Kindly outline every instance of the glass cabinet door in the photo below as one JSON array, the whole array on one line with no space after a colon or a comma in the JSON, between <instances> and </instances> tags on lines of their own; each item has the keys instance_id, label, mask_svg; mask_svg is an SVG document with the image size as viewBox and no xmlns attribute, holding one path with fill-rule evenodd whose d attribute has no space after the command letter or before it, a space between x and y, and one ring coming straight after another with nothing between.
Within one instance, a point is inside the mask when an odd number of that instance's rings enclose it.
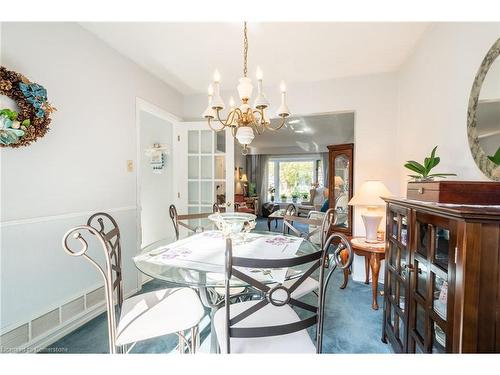
<instances>
[{"instance_id":1,"label":"glass cabinet door","mask_svg":"<svg viewBox=\"0 0 500 375\"><path fill-rule=\"evenodd\" d=\"M422 213L416 213L415 218L416 235L413 242L415 250L412 254L410 273L410 287L409 294L411 309L409 317L409 348L411 352L438 353L450 352L452 317L453 306L449 297L454 292L449 287L453 284L449 278L453 275L455 266L454 259L456 248L456 221Z\"/></svg>"},{"instance_id":2,"label":"glass cabinet door","mask_svg":"<svg viewBox=\"0 0 500 375\"><path fill-rule=\"evenodd\" d=\"M408 301L407 301L409 282L409 275L408 268L410 260L409 243L409 238L410 210L405 208L389 204L387 212L386 241L386 257L384 313L384 318L383 339L388 339L397 352L402 352L406 351L407 342L408 310Z\"/></svg>"},{"instance_id":3,"label":"glass cabinet door","mask_svg":"<svg viewBox=\"0 0 500 375\"><path fill-rule=\"evenodd\" d=\"M335 209L336 213L335 221L333 225L335 231L342 232L348 235L352 235L352 206L347 205L353 194L353 144L343 144L341 145L334 145L328 146L329 152L329 160L328 187L328 191L329 207Z\"/></svg>"}]
</instances>

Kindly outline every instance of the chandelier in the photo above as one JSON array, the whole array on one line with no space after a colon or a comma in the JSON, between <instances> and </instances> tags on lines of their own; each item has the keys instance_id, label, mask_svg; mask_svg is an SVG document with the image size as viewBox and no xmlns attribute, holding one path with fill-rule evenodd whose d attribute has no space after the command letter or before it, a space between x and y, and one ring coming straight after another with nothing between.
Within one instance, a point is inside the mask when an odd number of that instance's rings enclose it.
<instances>
[{"instance_id":1,"label":"chandelier","mask_svg":"<svg viewBox=\"0 0 500 375\"><path fill-rule=\"evenodd\" d=\"M215 71L212 84L208 86L208 105L202 116L208 120L208 125L213 131L218 132L230 127L233 136L243 146L242 153L244 155L248 154L248 146L254 138L256 132L258 136L267 129L271 131L275 131L281 129L285 123L285 118L289 116L290 114L286 101L286 87L283 81L280 85L281 95L281 104L276 114L281 118L280 124L273 128L265 110L269 107L269 103L263 92L263 86L262 81L263 75L261 69L257 67L256 75L257 81L257 96L255 100L253 109L249 103L253 89L252 81L247 76L247 60L248 48L247 25L244 21L243 44L243 77L239 79L237 90L242 104L237 108L233 99L231 96L229 103L229 112L224 120L220 116L225 107L224 102L220 94L220 75L218 70Z\"/></svg>"}]
</instances>

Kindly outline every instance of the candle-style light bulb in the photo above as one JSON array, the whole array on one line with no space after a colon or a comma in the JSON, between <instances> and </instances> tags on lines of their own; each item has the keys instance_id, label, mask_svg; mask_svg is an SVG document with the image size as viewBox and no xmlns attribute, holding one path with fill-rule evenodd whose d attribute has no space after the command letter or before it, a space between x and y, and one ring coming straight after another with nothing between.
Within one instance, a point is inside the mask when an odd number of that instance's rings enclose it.
<instances>
[{"instance_id":1,"label":"candle-style light bulb","mask_svg":"<svg viewBox=\"0 0 500 375\"><path fill-rule=\"evenodd\" d=\"M208 94L209 96L213 96L214 92L214 89L212 84L209 84L208 89Z\"/></svg>"},{"instance_id":2,"label":"candle-style light bulb","mask_svg":"<svg viewBox=\"0 0 500 375\"><path fill-rule=\"evenodd\" d=\"M281 81L280 85L280 89L281 93L285 93L286 91L286 86L284 81Z\"/></svg>"},{"instance_id":3,"label":"candle-style light bulb","mask_svg":"<svg viewBox=\"0 0 500 375\"><path fill-rule=\"evenodd\" d=\"M220 81L220 74L217 68L214 73L214 74L213 78L215 83L219 83Z\"/></svg>"},{"instance_id":4,"label":"candle-style light bulb","mask_svg":"<svg viewBox=\"0 0 500 375\"><path fill-rule=\"evenodd\" d=\"M233 97L231 95L229 102L229 104L230 108L234 108L235 104L235 101Z\"/></svg>"},{"instance_id":5,"label":"candle-style light bulb","mask_svg":"<svg viewBox=\"0 0 500 375\"><path fill-rule=\"evenodd\" d=\"M258 65L256 72L256 77L258 81L259 79L259 81L263 79L263 73L260 67Z\"/></svg>"}]
</instances>

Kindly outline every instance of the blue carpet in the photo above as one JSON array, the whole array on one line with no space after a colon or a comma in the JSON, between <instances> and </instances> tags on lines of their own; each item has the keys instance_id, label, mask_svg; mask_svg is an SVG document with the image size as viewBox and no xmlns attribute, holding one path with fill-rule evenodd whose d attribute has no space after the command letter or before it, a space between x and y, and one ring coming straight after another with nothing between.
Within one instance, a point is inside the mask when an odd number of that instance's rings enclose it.
<instances>
[{"instance_id":1,"label":"blue carpet","mask_svg":"<svg viewBox=\"0 0 500 375\"><path fill-rule=\"evenodd\" d=\"M323 352L328 353L392 353L390 346L381 342L382 318L382 308L377 311L371 309L371 286L349 280L348 287L342 291L339 287L344 279L341 272L336 271L331 280L327 294L323 346ZM56 342L42 352L50 352L52 348L63 348L64 352L71 353L108 353L107 321L105 312ZM133 348L132 353L163 353L173 351L177 343L177 335L168 335L163 337L142 341ZM141 293L168 287L165 282L154 280L143 285ZM267 230L267 220L259 219L255 230ZM314 293L304 297L304 302L317 303ZM281 222L276 230L272 224L271 230L281 232ZM204 331L201 336L202 340L207 337L208 332ZM382 296L378 302L382 307ZM310 333L314 336L314 328ZM381 285L379 290L383 290Z\"/></svg>"}]
</instances>

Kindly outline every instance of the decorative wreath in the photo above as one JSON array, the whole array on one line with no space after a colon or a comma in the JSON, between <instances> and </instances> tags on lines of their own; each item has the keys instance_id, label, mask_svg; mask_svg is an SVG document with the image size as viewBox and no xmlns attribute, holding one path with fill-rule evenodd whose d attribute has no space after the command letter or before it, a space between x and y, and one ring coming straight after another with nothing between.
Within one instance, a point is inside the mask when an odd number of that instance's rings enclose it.
<instances>
[{"instance_id":1,"label":"decorative wreath","mask_svg":"<svg viewBox=\"0 0 500 375\"><path fill-rule=\"evenodd\" d=\"M0 147L11 147L15 148L28 145L45 135L49 129L51 121L50 114L56 110L47 100L47 92L45 88L39 84L33 83L21 74L6 69L2 65L0 68L0 94L5 95L14 100L19 108L19 111L6 108L0 108Z\"/></svg>"}]
</instances>

